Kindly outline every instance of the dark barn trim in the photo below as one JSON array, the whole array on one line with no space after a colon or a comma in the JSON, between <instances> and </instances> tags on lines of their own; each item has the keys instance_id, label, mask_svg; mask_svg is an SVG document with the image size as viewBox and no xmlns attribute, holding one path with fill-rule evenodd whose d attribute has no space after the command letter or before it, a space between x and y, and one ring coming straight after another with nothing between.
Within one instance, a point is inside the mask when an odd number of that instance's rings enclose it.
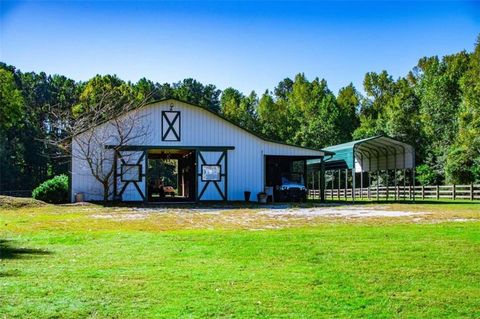
<instances>
[{"instance_id":1,"label":"dark barn trim","mask_svg":"<svg viewBox=\"0 0 480 319\"><path fill-rule=\"evenodd\" d=\"M183 150L208 151L216 151L233 150L236 148L233 146L188 146L154 145L149 146L139 145L129 145L121 146L109 145L104 146L108 149L117 149L121 151L146 151L156 149L176 150L174 149Z\"/></svg>"}]
</instances>

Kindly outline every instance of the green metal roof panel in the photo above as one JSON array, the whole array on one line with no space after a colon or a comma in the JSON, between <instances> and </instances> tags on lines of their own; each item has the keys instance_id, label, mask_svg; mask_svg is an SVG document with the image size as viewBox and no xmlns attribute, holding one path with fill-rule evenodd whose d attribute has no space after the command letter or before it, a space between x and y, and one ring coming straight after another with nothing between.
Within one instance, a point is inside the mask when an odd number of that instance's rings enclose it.
<instances>
[{"instance_id":1,"label":"green metal roof panel","mask_svg":"<svg viewBox=\"0 0 480 319\"><path fill-rule=\"evenodd\" d=\"M336 153L332 157L326 160L326 162L340 161L344 161L350 170L354 167L354 150L355 146L369 141L377 139L383 136L375 136L358 140L340 144L335 145L324 148L325 151L328 151ZM315 164L312 161L311 164Z\"/></svg>"},{"instance_id":2,"label":"green metal roof panel","mask_svg":"<svg viewBox=\"0 0 480 319\"><path fill-rule=\"evenodd\" d=\"M335 151L335 153L331 158L327 158L324 162L337 161L344 161L350 169L351 168L353 167L353 146L349 148L343 148L337 151ZM307 164L311 165L320 163L320 159L315 159L307 161Z\"/></svg>"},{"instance_id":3,"label":"green metal roof panel","mask_svg":"<svg viewBox=\"0 0 480 319\"><path fill-rule=\"evenodd\" d=\"M402 164L404 168L414 165L414 149L411 145L398 141L387 136L380 135L372 137L340 144L331 146L324 148L325 151L328 151L336 153L330 158L326 158L325 162L344 162L350 170L355 167L355 152L359 152L361 153L365 151L364 149L380 149L380 159L383 159L386 163L389 159L395 161L394 167L398 165L395 155L390 154L390 158L388 154L392 149L395 152L403 152L404 159ZM307 161L307 165L318 164L320 160ZM410 163L411 164L406 164L407 160L407 156ZM389 149L385 155L383 151ZM381 169L385 169L389 167L379 168ZM377 170L378 168L378 162L377 164Z\"/></svg>"},{"instance_id":4,"label":"green metal roof panel","mask_svg":"<svg viewBox=\"0 0 480 319\"><path fill-rule=\"evenodd\" d=\"M373 137L367 138L340 144L330 146L323 149L326 150L333 152L337 152L343 150L351 150L353 154L353 148L356 144L360 144L367 141L375 139L380 137L381 136L377 136Z\"/></svg>"}]
</instances>

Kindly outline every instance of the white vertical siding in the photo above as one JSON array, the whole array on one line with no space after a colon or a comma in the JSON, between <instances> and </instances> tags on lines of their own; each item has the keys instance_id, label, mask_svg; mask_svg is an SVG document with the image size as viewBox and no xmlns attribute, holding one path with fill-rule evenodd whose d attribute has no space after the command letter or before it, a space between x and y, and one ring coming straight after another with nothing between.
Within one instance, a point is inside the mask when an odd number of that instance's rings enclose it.
<instances>
[{"instance_id":1,"label":"white vertical siding","mask_svg":"<svg viewBox=\"0 0 480 319\"><path fill-rule=\"evenodd\" d=\"M103 187L100 181L97 180L92 173L87 161L83 160L83 156L77 144L74 140L72 147L72 179L71 183L72 191L71 198L73 201L73 196L77 193L83 192L86 200L94 201L98 201L103 200ZM113 160L113 151L109 151L105 151L105 155L109 155ZM108 167L111 163L106 162L104 168L108 170ZM113 184L113 179L111 181Z\"/></svg>"}]
</instances>

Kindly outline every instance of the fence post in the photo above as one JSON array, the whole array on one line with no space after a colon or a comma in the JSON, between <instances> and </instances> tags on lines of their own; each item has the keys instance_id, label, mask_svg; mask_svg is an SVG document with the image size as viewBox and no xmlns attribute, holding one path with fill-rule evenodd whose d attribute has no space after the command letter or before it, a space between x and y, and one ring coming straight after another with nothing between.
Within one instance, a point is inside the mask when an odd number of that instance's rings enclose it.
<instances>
[{"instance_id":1,"label":"fence post","mask_svg":"<svg viewBox=\"0 0 480 319\"><path fill-rule=\"evenodd\" d=\"M425 187L423 184L421 187L422 200L425 199Z\"/></svg>"},{"instance_id":2,"label":"fence post","mask_svg":"<svg viewBox=\"0 0 480 319\"><path fill-rule=\"evenodd\" d=\"M474 200L474 189L473 184L474 183L470 184L470 200Z\"/></svg>"},{"instance_id":3,"label":"fence post","mask_svg":"<svg viewBox=\"0 0 480 319\"><path fill-rule=\"evenodd\" d=\"M455 184L451 185L453 186L452 199L455 200L456 198L456 185Z\"/></svg>"},{"instance_id":4,"label":"fence post","mask_svg":"<svg viewBox=\"0 0 480 319\"><path fill-rule=\"evenodd\" d=\"M436 185L436 199L439 200L440 199L439 186L440 185Z\"/></svg>"}]
</instances>

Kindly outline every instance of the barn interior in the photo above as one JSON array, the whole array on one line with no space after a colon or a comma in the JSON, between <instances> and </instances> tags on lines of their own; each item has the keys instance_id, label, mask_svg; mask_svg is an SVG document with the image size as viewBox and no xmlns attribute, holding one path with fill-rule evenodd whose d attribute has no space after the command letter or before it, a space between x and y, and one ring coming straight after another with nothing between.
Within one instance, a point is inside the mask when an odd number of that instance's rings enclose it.
<instances>
[{"instance_id":1,"label":"barn interior","mask_svg":"<svg viewBox=\"0 0 480 319\"><path fill-rule=\"evenodd\" d=\"M196 151L183 149L153 149L148 151L147 184L147 197L149 202L186 202L195 201L196 187L195 171L196 159Z\"/></svg>"},{"instance_id":2,"label":"barn interior","mask_svg":"<svg viewBox=\"0 0 480 319\"><path fill-rule=\"evenodd\" d=\"M265 171L265 187L273 187L273 200L280 198L279 193L281 186L286 183L307 186L307 168L306 163L307 159L310 159L314 157L296 156L266 156L265 161L266 168Z\"/></svg>"}]
</instances>

